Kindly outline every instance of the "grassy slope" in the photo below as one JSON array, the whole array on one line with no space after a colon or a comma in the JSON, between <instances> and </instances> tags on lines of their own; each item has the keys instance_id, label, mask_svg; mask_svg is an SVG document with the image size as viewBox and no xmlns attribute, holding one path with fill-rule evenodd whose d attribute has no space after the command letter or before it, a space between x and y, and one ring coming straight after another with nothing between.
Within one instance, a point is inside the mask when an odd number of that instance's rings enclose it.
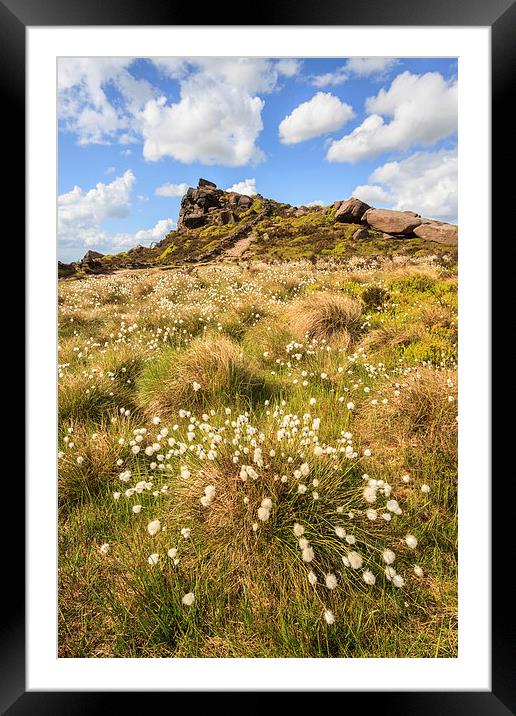
<instances>
[{"instance_id":1,"label":"grassy slope","mask_svg":"<svg viewBox=\"0 0 516 716\"><path fill-rule=\"evenodd\" d=\"M299 217L286 215L290 207L268 200L272 207L272 214L259 222L253 228L253 234L257 236L243 258L252 260L277 261L320 258L325 256L343 260L356 256L372 257L381 255L385 257L402 256L423 257L427 256L450 257L456 261L457 248L415 238L411 239L382 238L382 233L371 231L368 239L352 240L353 235L361 226L336 222L334 208L316 208ZM263 207L263 203L256 199L250 209L240 215L240 222L236 224L220 225L214 224L195 229L185 229L171 232L160 247L142 248L105 257L100 261L107 270L137 266L178 266L185 262L195 262L201 255L215 248L239 227L256 216Z\"/></svg>"},{"instance_id":2,"label":"grassy slope","mask_svg":"<svg viewBox=\"0 0 516 716\"><path fill-rule=\"evenodd\" d=\"M276 656L453 657L457 654L456 515L456 277L452 269L399 260L347 267L301 262L272 266L205 266L189 274L179 270L94 278L60 285L59 497L60 501L60 655L73 657L118 656L272 657ZM320 335L314 343L295 333L303 303L321 293L354 298L361 303L362 319L348 348L330 350ZM363 473L388 482L403 511L388 523L364 518ZM308 447L293 441L278 445L275 410L306 417L308 431L315 416L321 419ZM360 572L343 566L341 557L352 548L334 534L336 523L357 536L357 548L376 577L375 586L365 585ZM270 469L257 469L261 478L243 483L238 477L241 463L255 464L241 451L261 434ZM183 444L208 447L217 433L224 437L213 460L200 460L197 449L166 457L159 471L157 454L166 454L170 437ZM351 432L356 459L313 455L315 436L321 445L339 446L345 432ZM398 589L384 577L381 550L387 546L397 552L395 566L406 582ZM320 485L299 496L293 470L304 459ZM241 460L235 468L232 420L246 412L257 433L237 432ZM316 555L312 563L304 563L291 526L302 523ZM263 497L273 498L271 518L262 524L255 515ZM202 508L200 499L207 484L217 487L213 504ZM166 529L152 538L145 527L156 517ZM330 591L323 582L328 571L337 575L338 587ZM402 539L409 532L417 537L419 544L413 552ZM159 439L161 450L148 457L143 448ZM335 614L335 624L328 625L322 615L327 608ZM194 591L194 605L183 606L182 595ZM319 576L315 589L307 581L310 568ZM166 554L170 547L178 548L178 565ZM125 469L132 473L127 484L118 478ZM183 526L193 529L188 540L181 536ZM126 497L124 491L140 483L139 490ZM183 466L191 473L186 481L179 476ZM147 563L153 553L160 555L157 565ZM413 574L414 563L422 567L423 576ZM274 477L289 474L286 485ZM181 407L193 413L180 418ZM143 449L134 455L132 441ZM161 424L151 422L158 411ZM107 555L98 548L108 542Z\"/></svg>"}]
</instances>

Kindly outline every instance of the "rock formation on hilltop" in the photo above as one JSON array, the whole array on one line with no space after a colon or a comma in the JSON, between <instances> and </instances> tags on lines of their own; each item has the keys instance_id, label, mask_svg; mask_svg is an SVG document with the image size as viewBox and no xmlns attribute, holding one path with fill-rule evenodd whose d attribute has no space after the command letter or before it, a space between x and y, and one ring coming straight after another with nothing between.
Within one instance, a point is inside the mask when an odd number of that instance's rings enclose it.
<instances>
[{"instance_id":1,"label":"rock formation on hilltop","mask_svg":"<svg viewBox=\"0 0 516 716\"><path fill-rule=\"evenodd\" d=\"M59 276L79 275L108 272L121 268L136 268L173 265L219 260L232 261L243 259L273 261L306 258L332 257L338 260L358 255L404 255L434 253L455 257L458 240L458 227L454 225L420 216L416 212L374 208L355 197L335 202L330 206L291 206L257 194L252 196L220 190L212 181L200 179L197 187L190 187L182 198L176 230L170 232L164 239L150 247L139 246L119 254L108 256L89 250L81 261L70 264L58 264Z\"/></svg>"},{"instance_id":2,"label":"rock formation on hilltop","mask_svg":"<svg viewBox=\"0 0 516 716\"><path fill-rule=\"evenodd\" d=\"M181 206L178 221L178 229L184 228L193 229L206 225L207 223L223 225L237 223L240 219L241 214L249 209L253 202L251 197L233 192L225 192L216 188L215 184L204 179L200 179L197 188L189 188L181 201Z\"/></svg>"}]
</instances>

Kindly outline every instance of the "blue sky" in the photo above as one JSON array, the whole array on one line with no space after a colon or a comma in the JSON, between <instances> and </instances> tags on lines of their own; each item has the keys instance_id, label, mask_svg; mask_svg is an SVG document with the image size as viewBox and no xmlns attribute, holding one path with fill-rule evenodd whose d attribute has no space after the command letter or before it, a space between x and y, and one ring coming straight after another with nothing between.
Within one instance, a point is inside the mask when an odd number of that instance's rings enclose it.
<instances>
[{"instance_id":1,"label":"blue sky","mask_svg":"<svg viewBox=\"0 0 516 716\"><path fill-rule=\"evenodd\" d=\"M224 189L231 187L297 205L319 202L326 204L355 195L374 206L413 210L430 217L455 222L457 215L457 62L455 58L403 59L370 57L333 59L181 58L61 58L58 67L59 130L58 159L58 256L62 261L78 260L89 248L110 254L160 239L175 225L185 185L195 186L199 177L208 178Z\"/></svg>"}]
</instances>

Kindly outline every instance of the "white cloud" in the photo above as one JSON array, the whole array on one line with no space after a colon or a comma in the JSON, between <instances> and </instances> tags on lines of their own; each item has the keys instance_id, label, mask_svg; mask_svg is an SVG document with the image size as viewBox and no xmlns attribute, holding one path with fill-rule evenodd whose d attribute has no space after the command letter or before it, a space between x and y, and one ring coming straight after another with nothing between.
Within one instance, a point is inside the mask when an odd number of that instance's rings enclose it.
<instances>
[{"instance_id":1,"label":"white cloud","mask_svg":"<svg viewBox=\"0 0 516 716\"><path fill-rule=\"evenodd\" d=\"M62 130L74 132L77 136L79 144L110 143L121 130L127 138L131 137L132 118L156 92L147 81L135 79L128 70L134 58L59 58L58 63L58 112ZM106 92L108 86L120 95L116 104L110 101Z\"/></svg>"},{"instance_id":2,"label":"white cloud","mask_svg":"<svg viewBox=\"0 0 516 716\"><path fill-rule=\"evenodd\" d=\"M386 75L395 65L399 63L399 59L380 57L373 57L361 58L357 57L348 59L346 63L335 69L335 71L313 76L310 79L310 83L314 86L320 88L328 86L335 86L346 82L350 76L369 77L380 79Z\"/></svg>"},{"instance_id":3,"label":"white cloud","mask_svg":"<svg viewBox=\"0 0 516 716\"><path fill-rule=\"evenodd\" d=\"M310 207L325 206L325 203L321 200L315 200L305 204L306 207Z\"/></svg>"},{"instance_id":4,"label":"white cloud","mask_svg":"<svg viewBox=\"0 0 516 716\"><path fill-rule=\"evenodd\" d=\"M130 211L130 200L135 181L135 177L131 170L127 170L122 176L116 178L109 184L99 183L92 189L86 191L76 185L70 192L58 195L58 231L60 250L66 253L74 249L86 250L93 248L103 251L139 244L148 244L153 241L158 241L177 225L171 218L161 219L152 228L139 230L134 233L121 232L115 233L107 231L101 227L102 222L109 219L126 217Z\"/></svg>"},{"instance_id":5,"label":"white cloud","mask_svg":"<svg viewBox=\"0 0 516 716\"><path fill-rule=\"evenodd\" d=\"M311 100L300 104L291 113L282 120L279 126L279 133L282 144L293 144L340 129L344 124L355 115L351 106L341 101L335 96L330 93L317 92Z\"/></svg>"},{"instance_id":6,"label":"white cloud","mask_svg":"<svg viewBox=\"0 0 516 716\"><path fill-rule=\"evenodd\" d=\"M326 157L329 161L350 163L376 156L384 152L405 149L413 145L430 146L441 138L448 136L457 129L457 81L447 81L437 72L415 75L407 71L397 76L388 90L382 89L377 96L366 99L366 109L370 114L362 123L349 134L331 143ZM386 123L383 116L391 118L390 122Z\"/></svg>"},{"instance_id":7,"label":"white cloud","mask_svg":"<svg viewBox=\"0 0 516 716\"><path fill-rule=\"evenodd\" d=\"M59 195L58 200L58 231L60 236L65 237L71 233L92 228L109 218L119 218L127 216L130 210L130 199L135 180L135 176L131 170L127 170L123 175L113 180L110 184L98 183L95 188L84 192L80 187L76 186L69 192Z\"/></svg>"},{"instance_id":8,"label":"white cloud","mask_svg":"<svg viewBox=\"0 0 516 716\"><path fill-rule=\"evenodd\" d=\"M314 87L320 88L328 86L334 86L342 84L348 80L348 74L346 71L345 66L341 66L333 72L330 72L319 75L311 76L310 82Z\"/></svg>"},{"instance_id":9,"label":"white cloud","mask_svg":"<svg viewBox=\"0 0 516 716\"><path fill-rule=\"evenodd\" d=\"M168 156L184 163L199 162L205 164L220 164L234 166L260 162L265 154L254 144L263 127L261 116L264 103L258 96L252 96L246 91L224 83L215 81L203 75L198 75L184 81L181 86L181 97L179 102L168 105L165 97L149 101L141 114L141 127L144 140L143 154L146 160L155 161Z\"/></svg>"},{"instance_id":10,"label":"white cloud","mask_svg":"<svg viewBox=\"0 0 516 716\"><path fill-rule=\"evenodd\" d=\"M177 226L176 222L170 218L159 220L152 228L139 230L133 233L121 232L115 233L106 231L98 227L93 227L78 234L73 241L70 240L62 242L62 246L66 249L79 249L82 251L92 250L97 250L103 253L111 253L124 248L132 248L138 245L149 245L162 239L172 230Z\"/></svg>"},{"instance_id":11,"label":"white cloud","mask_svg":"<svg viewBox=\"0 0 516 716\"><path fill-rule=\"evenodd\" d=\"M185 194L189 187L189 185L185 183L175 184L170 183L168 184L164 184L160 186L155 189L155 193L157 196L168 197L181 197Z\"/></svg>"},{"instance_id":12,"label":"white cloud","mask_svg":"<svg viewBox=\"0 0 516 716\"><path fill-rule=\"evenodd\" d=\"M296 59L286 58L284 59L280 59L276 64L276 68L280 75L288 77L294 76L299 73L302 65L302 61Z\"/></svg>"},{"instance_id":13,"label":"white cloud","mask_svg":"<svg viewBox=\"0 0 516 716\"><path fill-rule=\"evenodd\" d=\"M372 206L377 206L381 203L384 207L393 199L389 192L382 187L377 185L358 185L351 194L357 198Z\"/></svg>"},{"instance_id":14,"label":"white cloud","mask_svg":"<svg viewBox=\"0 0 516 716\"><path fill-rule=\"evenodd\" d=\"M456 223L457 217L458 190L457 186L457 149L432 152L418 152L401 161L389 162L375 169L369 178L372 183L354 188L353 195L374 206L379 204L398 210L412 210L424 216Z\"/></svg>"},{"instance_id":15,"label":"white cloud","mask_svg":"<svg viewBox=\"0 0 516 716\"><path fill-rule=\"evenodd\" d=\"M264 101L259 95L274 91L281 77L292 77L299 72L301 61L289 58L276 60L255 58L201 58L149 58L160 73L179 81L180 100L168 104L160 89L146 80L135 78L131 72L132 58L66 58L59 61L58 77L60 129L75 133L80 144L118 142L125 145L144 141L144 157L151 162L168 156L185 163L221 164L230 166L255 165L266 157L256 143L263 126L261 117Z\"/></svg>"},{"instance_id":16,"label":"white cloud","mask_svg":"<svg viewBox=\"0 0 516 716\"><path fill-rule=\"evenodd\" d=\"M257 194L256 183L256 179L251 178L234 184L225 191L230 192L234 192L245 195L250 196Z\"/></svg>"},{"instance_id":17,"label":"white cloud","mask_svg":"<svg viewBox=\"0 0 516 716\"><path fill-rule=\"evenodd\" d=\"M363 58L359 57L354 57L349 59L348 59L345 65L345 69L350 73L360 77L373 76L382 76L399 63L399 60L395 58L379 57L367 57Z\"/></svg>"},{"instance_id":18,"label":"white cloud","mask_svg":"<svg viewBox=\"0 0 516 716\"><path fill-rule=\"evenodd\" d=\"M176 222L170 218L160 220L150 229L143 229L138 231L133 234L117 234L116 237L123 237L122 242L115 245L134 245L139 244L146 245L160 240L166 236L170 231L176 227Z\"/></svg>"},{"instance_id":19,"label":"white cloud","mask_svg":"<svg viewBox=\"0 0 516 716\"><path fill-rule=\"evenodd\" d=\"M218 164L229 166L240 166L262 162L266 156L256 143L263 126L261 115L265 101L257 95L273 91L277 84L279 76L292 76L299 71L300 63L289 59L276 61L257 58L192 58L180 65L174 64L169 72L180 81L180 101L169 104L164 97L149 101L139 116L139 125L144 141L143 157L152 162L167 156L184 163L200 162L207 165Z\"/></svg>"}]
</instances>

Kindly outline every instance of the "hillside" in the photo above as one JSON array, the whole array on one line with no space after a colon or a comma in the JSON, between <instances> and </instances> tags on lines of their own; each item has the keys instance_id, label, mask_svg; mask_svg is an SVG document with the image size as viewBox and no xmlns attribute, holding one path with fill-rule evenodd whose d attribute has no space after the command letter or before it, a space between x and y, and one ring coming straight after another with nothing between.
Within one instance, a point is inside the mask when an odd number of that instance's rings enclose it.
<instances>
[{"instance_id":1,"label":"hillside","mask_svg":"<svg viewBox=\"0 0 516 716\"><path fill-rule=\"evenodd\" d=\"M60 277L113 272L120 269L181 266L186 263L199 264L215 261L234 262L253 260L271 262L330 257L343 262L354 256L436 256L447 263L455 263L457 256L457 226L422 217L414 212L376 209L355 198L335 202L330 206L294 207L257 194L251 197L218 189L212 182L200 178L197 189L190 187L182 199L177 228L161 241L148 247L139 246L115 255L106 255L89 250L80 262L58 265Z\"/></svg>"}]
</instances>

